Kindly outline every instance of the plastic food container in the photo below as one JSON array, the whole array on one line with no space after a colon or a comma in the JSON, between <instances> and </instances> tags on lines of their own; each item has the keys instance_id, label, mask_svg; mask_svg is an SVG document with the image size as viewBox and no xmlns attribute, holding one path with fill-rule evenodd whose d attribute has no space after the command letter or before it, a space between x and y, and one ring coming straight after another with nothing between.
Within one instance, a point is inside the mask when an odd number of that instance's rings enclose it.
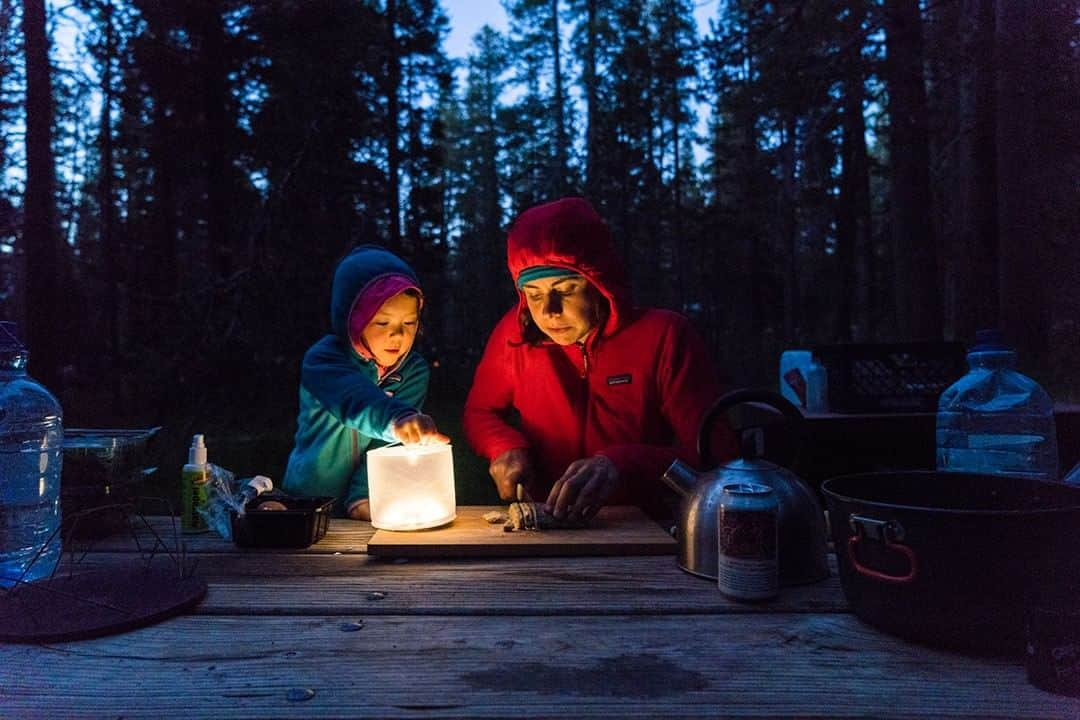
<instances>
[{"instance_id":1,"label":"plastic food container","mask_svg":"<svg viewBox=\"0 0 1080 720\"><path fill-rule=\"evenodd\" d=\"M231 530L234 543L241 547L288 548L306 548L322 539L326 533L334 500L332 497L273 497L264 495L254 499L247 504L245 513L242 517L233 511L231 518ZM283 510L260 510L257 506L269 500L276 500L287 507Z\"/></svg>"}]
</instances>

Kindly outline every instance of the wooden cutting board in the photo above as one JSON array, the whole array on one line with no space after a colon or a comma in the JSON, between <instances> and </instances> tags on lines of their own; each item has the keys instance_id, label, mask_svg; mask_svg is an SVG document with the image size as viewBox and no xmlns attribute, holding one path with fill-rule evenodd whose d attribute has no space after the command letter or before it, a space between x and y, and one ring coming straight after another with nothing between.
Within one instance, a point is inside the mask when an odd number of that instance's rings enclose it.
<instances>
[{"instance_id":1,"label":"wooden cutting board","mask_svg":"<svg viewBox=\"0 0 1080 720\"><path fill-rule=\"evenodd\" d=\"M429 557L434 558L481 557L600 556L635 555L671 555L676 553L676 541L635 506L613 506L602 508L588 529L505 532L502 523L488 524L482 516L493 509L506 515L507 506L458 506L456 519L449 525L429 530L402 532L377 530L367 545L369 555L394 557Z\"/></svg>"}]
</instances>

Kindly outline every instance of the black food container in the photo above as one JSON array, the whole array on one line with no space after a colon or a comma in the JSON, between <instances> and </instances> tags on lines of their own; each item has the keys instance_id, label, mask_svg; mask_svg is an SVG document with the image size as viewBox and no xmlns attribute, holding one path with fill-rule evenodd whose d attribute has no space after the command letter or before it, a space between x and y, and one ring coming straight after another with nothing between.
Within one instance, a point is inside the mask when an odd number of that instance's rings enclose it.
<instances>
[{"instance_id":1,"label":"black food container","mask_svg":"<svg viewBox=\"0 0 1080 720\"><path fill-rule=\"evenodd\" d=\"M322 539L327 532L334 497L296 497L263 495L248 502L243 515L233 512L231 516L232 539L237 546L259 548L306 548ZM270 510L259 509L260 505L268 501L275 501L284 505L286 509Z\"/></svg>"}]
</instances>

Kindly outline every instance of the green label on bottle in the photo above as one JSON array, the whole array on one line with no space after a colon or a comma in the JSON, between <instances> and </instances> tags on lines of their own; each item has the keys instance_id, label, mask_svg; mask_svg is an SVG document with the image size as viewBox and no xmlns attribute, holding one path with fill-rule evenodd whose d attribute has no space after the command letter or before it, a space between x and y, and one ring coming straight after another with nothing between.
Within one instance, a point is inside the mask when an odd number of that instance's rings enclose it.
<instances>
[{"instance_id":1,"label":"green label on bottle","mask_svg":"<svg viewBox=\"0 0 1080 720\"><path fill-rule=\"evenodd\" d=\"M181 489L181 531L189 534L206 532L209 528L203 516L198 512L199 508L205 507L208 494L208 477L206 468L190 469L185 469L182 474Z\"/></svg>"}]
</instances>

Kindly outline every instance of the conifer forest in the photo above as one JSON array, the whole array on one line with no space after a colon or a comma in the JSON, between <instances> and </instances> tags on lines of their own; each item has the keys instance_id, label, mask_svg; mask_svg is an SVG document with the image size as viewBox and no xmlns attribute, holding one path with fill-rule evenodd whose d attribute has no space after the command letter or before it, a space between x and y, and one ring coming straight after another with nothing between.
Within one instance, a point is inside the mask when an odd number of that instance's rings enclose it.
<instances>
[{"instance_id":1,"label":"conifer forest","mask_svg":"<svg viewBox=\"0 0 1080 720\"><path fill-rule=\"evenodd\" d=\"M999 326L1019 352L1019 366L1062 402L1080 402L1080 5L1074 0L712 0L707 26L694 22L695 0L504 0L506 28L482 27L463 58L448 55L449 0L0 0L0 319L15 320L30 351L30 373L56 394L72 427L165 427L178 463L192 432L205 432L223 465L280 476L295 428L300 360L310 344L329 330L329 284L336 261L356 243L378 242L402 255L421 276L426 298L419 349L432 365L430 411L464 449L456 423L487 335L516 297L506 266L506 230L520 210L569 194L586 197L606 219L629 271L636 304L675 309L691 318L733 385L775 387L780 352L817 343L973 340L977 329Z\"/></svg>"}]
</instances>

